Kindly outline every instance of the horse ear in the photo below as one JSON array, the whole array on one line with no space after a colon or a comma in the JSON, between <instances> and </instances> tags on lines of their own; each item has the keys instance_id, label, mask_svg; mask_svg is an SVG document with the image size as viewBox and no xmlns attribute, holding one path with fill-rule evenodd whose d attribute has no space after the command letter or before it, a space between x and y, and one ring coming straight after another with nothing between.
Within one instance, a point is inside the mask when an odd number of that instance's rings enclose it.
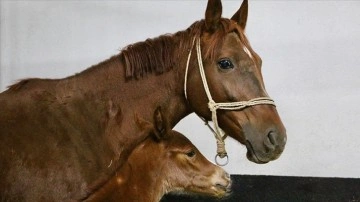
<instances>
[{"instance_id":1,"label":"horse ear","mask_svg":"<svg viewBox=\"0 0 360 202\"><path fill-rule=\"evenodd\" d=\"M157 140L160 140L164 138L166 134L166 124L164 118L163 120L163 116L162 112L161 107L157 107L154 114L154 126L155 126L154 130L154 134Z\"/></svg>"},{"instance_id":2,"label":"horse ear","mask_svg":"<svg viewBox=\"0 0 360 202\"><path fill-rule=\"evenodd\" d=\"M205 24L207 31L212 32L216 30L219 25L219 24L221 17L222 11L222 7L221 0L209 0L207 6L205 14Z\"/></svg>"},{"instance_id":3,"label":"horse ear","mask_svg":"<svg viewBox=\"0 0 360 202\"><path fill-rule=\"evenodd\" d=\"M241 5L239 9L233 16L231 19L238 23L243 30L245 30L246 25L247 21L248 11L248 0L244 0Z\"/></svg>"}]
</instances>

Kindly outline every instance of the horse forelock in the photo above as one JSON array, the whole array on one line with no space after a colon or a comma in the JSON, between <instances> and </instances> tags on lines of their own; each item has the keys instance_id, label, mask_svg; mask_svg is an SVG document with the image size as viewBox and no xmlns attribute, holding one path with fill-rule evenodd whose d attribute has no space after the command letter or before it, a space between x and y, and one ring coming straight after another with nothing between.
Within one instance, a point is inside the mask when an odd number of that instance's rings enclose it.
<instances>
[{"instance_id":1,"label":"horse forelock","mask_svg":"<svg viewBox=\"0 0 360 202\"><path fill-rule=\"evenodd\" d=\"M216 31L212 33L203 32L205 43L204 42L205 46L203 47L204 53L204 59L208 59L212 60L216 59L215 56L218 55L221 50L221 47L224 42L225 38L226 35L230 33L236 33L244 47L240 48L245 48L249 51L251 55L256 55L253 49L252 49L243 29L236 22L226 18L221 18L221 19L218 26Z\"/></svg>"}]
</instances>

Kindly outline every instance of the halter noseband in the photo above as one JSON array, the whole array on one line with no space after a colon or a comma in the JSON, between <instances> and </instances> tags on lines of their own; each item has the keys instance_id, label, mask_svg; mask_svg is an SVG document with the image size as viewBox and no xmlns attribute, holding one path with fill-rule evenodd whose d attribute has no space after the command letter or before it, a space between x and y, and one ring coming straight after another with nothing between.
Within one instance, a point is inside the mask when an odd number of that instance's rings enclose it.
<instances>
[{"instance_id":1,"label":"halter noseband","mask_svg":"<svg viewBox=\"0 0 360 202\"><path fill-rule=\"evenodd\" d=\"M230 110L241 110L247 107L250 107L256 105L260 105L264 104L276 106L274 101L268 97L261 97L252 99L248 101L230 102L223 102L217 103L213 100L209 90L208 84L206 78L202 61L200 41L200 37L196 39L194 36L189 54L187 60L185 73L184 90L186 100L188 100L187 95L187 79L189 64L192 52L193 47L196 40L196 45L197 59L200 73L205 91L209 101L208 103L208 107L212 114L212 121L215 129L213 129L205 118L199 116L209 128L213 133L217 141L217 153L215 157L215 161L218 165L223 166L228 164L228 157L227 153L225 149L225 141L226 135L222 129L220 128L218 124L216 111L217 109ZM226 162L221 165L218 161L218 157L222 158L226 158Z\"/></svg>"}]
</instances>

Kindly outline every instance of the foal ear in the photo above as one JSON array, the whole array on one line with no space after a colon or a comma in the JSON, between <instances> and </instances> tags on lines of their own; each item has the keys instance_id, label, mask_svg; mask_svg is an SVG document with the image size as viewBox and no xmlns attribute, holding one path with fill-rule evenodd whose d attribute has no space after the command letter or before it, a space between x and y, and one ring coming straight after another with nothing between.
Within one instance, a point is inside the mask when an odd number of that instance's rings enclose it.
<instances>
[{"instance_id":1,"label":"foal ear","mask_svg":"<svg viewBox=\"0 0 360 202\"><path fill-rule=\"evenodd\" d=\"M164 118L163 120L163 116L162 112L161 107L157 107L156 111L155 109L154 118L154 134L157 140L159 140L163 139L166 134L166 124Z\"/></svg>"},{"instance_id":2,"label":"foal ear","mask_svg":"<svg viewBox=\"0 0 360 202\"><path fill-rule=\"evenodd\" d=\"M247 21L248 11L248 0L243 0L243 1L239 9L233 16L231 19L238 23L243 30L245 30L246 25Z\"/></svg>"},{"instance_id":3,"label":"foal ear","mask_svg":"<svg viewBox=\"0 0 360 202\"><path fill-rule=\"evenodd\" d=\"M222 11L222 7L221 0L208 0L208 2L205 14L205 24L207 31L212 32L214 32L217 28L219 25L219 24L221 17Z\"/></svg>"}]
</instances>

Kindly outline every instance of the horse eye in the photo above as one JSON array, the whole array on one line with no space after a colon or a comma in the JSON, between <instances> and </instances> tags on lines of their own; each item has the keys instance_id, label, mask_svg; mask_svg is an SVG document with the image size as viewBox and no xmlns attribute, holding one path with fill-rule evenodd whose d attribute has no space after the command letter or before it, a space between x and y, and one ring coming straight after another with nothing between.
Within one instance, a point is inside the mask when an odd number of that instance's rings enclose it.
<instances>
[{"instance_id":1,"label":"horse eye","mask_svg":"<svg viewBox=\"0 0 360 202\"><path fill-rule=\"evenodd\" d=\"M234 68L233 64L232 63L229 59L220 59L222 60L218 61L218 65L220 68L225 70Z\"/></svg>"},{"instance_id":2,"label":"horse eye","mask_svg":"<svg viewBox=\"0 0 360 202\"><path fill-rule=\"evenodd\" d=\"M190 157L194 157L195 156L195 152L196 151L192 150L191 151L186 153L187 156Z\"/></svg>"}]
</instances>

